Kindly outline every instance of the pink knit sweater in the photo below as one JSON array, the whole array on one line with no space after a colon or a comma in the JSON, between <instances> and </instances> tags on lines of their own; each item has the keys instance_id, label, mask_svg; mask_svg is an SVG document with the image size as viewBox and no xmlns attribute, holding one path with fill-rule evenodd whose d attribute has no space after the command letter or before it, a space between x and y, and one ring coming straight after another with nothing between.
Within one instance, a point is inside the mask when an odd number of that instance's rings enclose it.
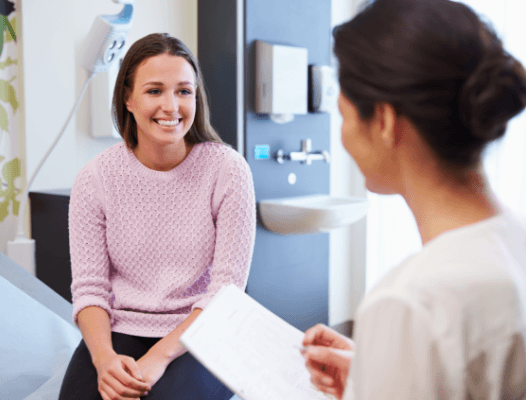
<instances>
[{"instance_id":1,"label":"pink knit sweater","mask_svg":"<svg viewBox=\"0 0 526 400\"><path fill-rule=\"evenodd\" d=\"M233 283L244 290L247 280L255 238L255 201L252 176L247 163L240 154L224 145L213 143L196 144L183 162L172 170L164 172L149 169L139 162L132 152L122 142L104 151L83 167L76 178L71 195L69 213L69 227L72 268L73 318L76 323L79 311L88 306L100 306L109 313L113 331L133 335L151 337L163 337L173 330L196 308L204 308L223 285Z\"/></svg>"}]
</instances>

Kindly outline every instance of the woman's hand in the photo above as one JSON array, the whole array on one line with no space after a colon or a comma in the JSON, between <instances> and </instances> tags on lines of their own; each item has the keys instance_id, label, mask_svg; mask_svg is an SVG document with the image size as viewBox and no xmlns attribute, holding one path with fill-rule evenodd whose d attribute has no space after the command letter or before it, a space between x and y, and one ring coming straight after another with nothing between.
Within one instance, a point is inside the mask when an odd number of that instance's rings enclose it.
<instances>
[{"instance_id":1,"label":"woman's hand","mask_svg":"<svg viewBox=\"0 0 526 400\"><path fill-rule=\"evenodd\" d=\"M319 390L333 395L340 399L342 398L344 392L353 354L354 345L353 341L322 324L319 324L306 331L302 345L308 348L302 353L306 360L306 366L311 375L311 381Z\"/></svg>"},{"instance_id":2,"label":"woman's hand","mask_svg":"<svg viewBox=\"0 0 526 400\"><path fill-rule=\"evenodd\" d=\"M140 369L135 360L131 357L125 356L114 353L94 362L95 367L98 375L98 388L103 400L119 400L136 399L147 394L151 387L148 383L144 382Z\"/></svg>"},{"instance_id":3,"label":"woman's hand","mask_svg":"<svg viewBox=\"0 0 526 400\"><path fill-rule=\"evenodd\" d=\"M157 356L151 352L147 352L144 356L137 360L137 364L140 369L144 382L152 386L161 378L165 371L170 361L158 356Z\"/></svg>"}]
</instances>

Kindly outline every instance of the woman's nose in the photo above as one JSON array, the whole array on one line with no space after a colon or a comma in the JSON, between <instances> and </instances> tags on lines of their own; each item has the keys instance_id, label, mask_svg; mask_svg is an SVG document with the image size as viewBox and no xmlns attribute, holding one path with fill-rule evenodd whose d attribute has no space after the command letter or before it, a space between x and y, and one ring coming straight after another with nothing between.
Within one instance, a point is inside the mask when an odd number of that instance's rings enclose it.
<instances>
[{"instance_id":1,"label":"woman's nose","mask_svg":"<svg viewBox=\"0 0 526 400\"><path fill-rule=\"evenodd\" d=\"M163 111L168 112L173 112L178 111L179 107L179 105L177 97L172 93L166 93L166 94L163 98L162 107Z\"/></svg>"}]
</instances>

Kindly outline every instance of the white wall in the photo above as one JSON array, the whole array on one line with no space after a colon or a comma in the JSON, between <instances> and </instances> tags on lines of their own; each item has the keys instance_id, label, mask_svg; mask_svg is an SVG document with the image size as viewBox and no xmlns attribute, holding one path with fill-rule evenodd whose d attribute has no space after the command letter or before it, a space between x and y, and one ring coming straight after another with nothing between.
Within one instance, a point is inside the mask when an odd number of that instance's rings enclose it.
<instances>
[{"instance_id":1,"label":"white wall","mask_svg":"<svg viewBox=\"0 0 526 400\"><path fill-rule=\"evenodd\" d=\"M31 176L39 162L63 126L84 84L86 77L85 71L76 65L75 54L89 30L96 15L117 13L123 7L108 0L69 0L26 0L21 3L22 27L23 70L25 111L24 121L27 151L27 177ZM89 93L88 91L65 133L37 176L31 190L44 190L71 187L78 172L83 165L103 150L119 140L94 140L89 135ZM167 32L183 40L194 53L197 48L197 0L135 0L133 25L127 39L126 51L133 42L149 33L158 32Z\"/></svg>"},{"instance_id":2,"label":"white wall","mask_svg":"<svg viewBox=\"0 0 526 400\"><path fill-rule=\"evenodd\" d=\"M330 235L329 290L329 324L334 325L345 321L354 319L356 309L365 292L366 238L366 220L365 218L348 227L335 230ZM366 197L365 183L362 175L354 162L342 146L340 130L341 126L341 116L336 109L331 116L331 195L336 196ZM360 0L332 0L332 13L331 26L336 26L350 19L354 13Z\"/></svg>"}]
</instances>

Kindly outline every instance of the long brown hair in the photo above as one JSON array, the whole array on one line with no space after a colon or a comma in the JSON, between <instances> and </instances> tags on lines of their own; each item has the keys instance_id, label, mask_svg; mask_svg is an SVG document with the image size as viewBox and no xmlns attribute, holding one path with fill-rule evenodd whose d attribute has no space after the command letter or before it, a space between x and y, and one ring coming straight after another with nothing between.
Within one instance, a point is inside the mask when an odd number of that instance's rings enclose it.
<instances>
[{"instance_id":1,"label":"long brown hair","mask_svg":"<svg viewBox=\"0 0 526 400\"><path fill-rule=\"evenodd\" d=\"M137 125L133 114L128 111L126 104L128 97L132 91L137 67L147 58L166 53L183 58L188 61L194 70L196 77L196 110L194 122L185 138L189 143L213 142L224 143L210 123L210 113L202 74L197 60L182 42L166 33L156 33L147 35L133 44L126 54L120 67L115 86L112 104L112 115L115 126L129 148L133 149L138 145L137 130Z\"/></svg>"}]
</instances>

